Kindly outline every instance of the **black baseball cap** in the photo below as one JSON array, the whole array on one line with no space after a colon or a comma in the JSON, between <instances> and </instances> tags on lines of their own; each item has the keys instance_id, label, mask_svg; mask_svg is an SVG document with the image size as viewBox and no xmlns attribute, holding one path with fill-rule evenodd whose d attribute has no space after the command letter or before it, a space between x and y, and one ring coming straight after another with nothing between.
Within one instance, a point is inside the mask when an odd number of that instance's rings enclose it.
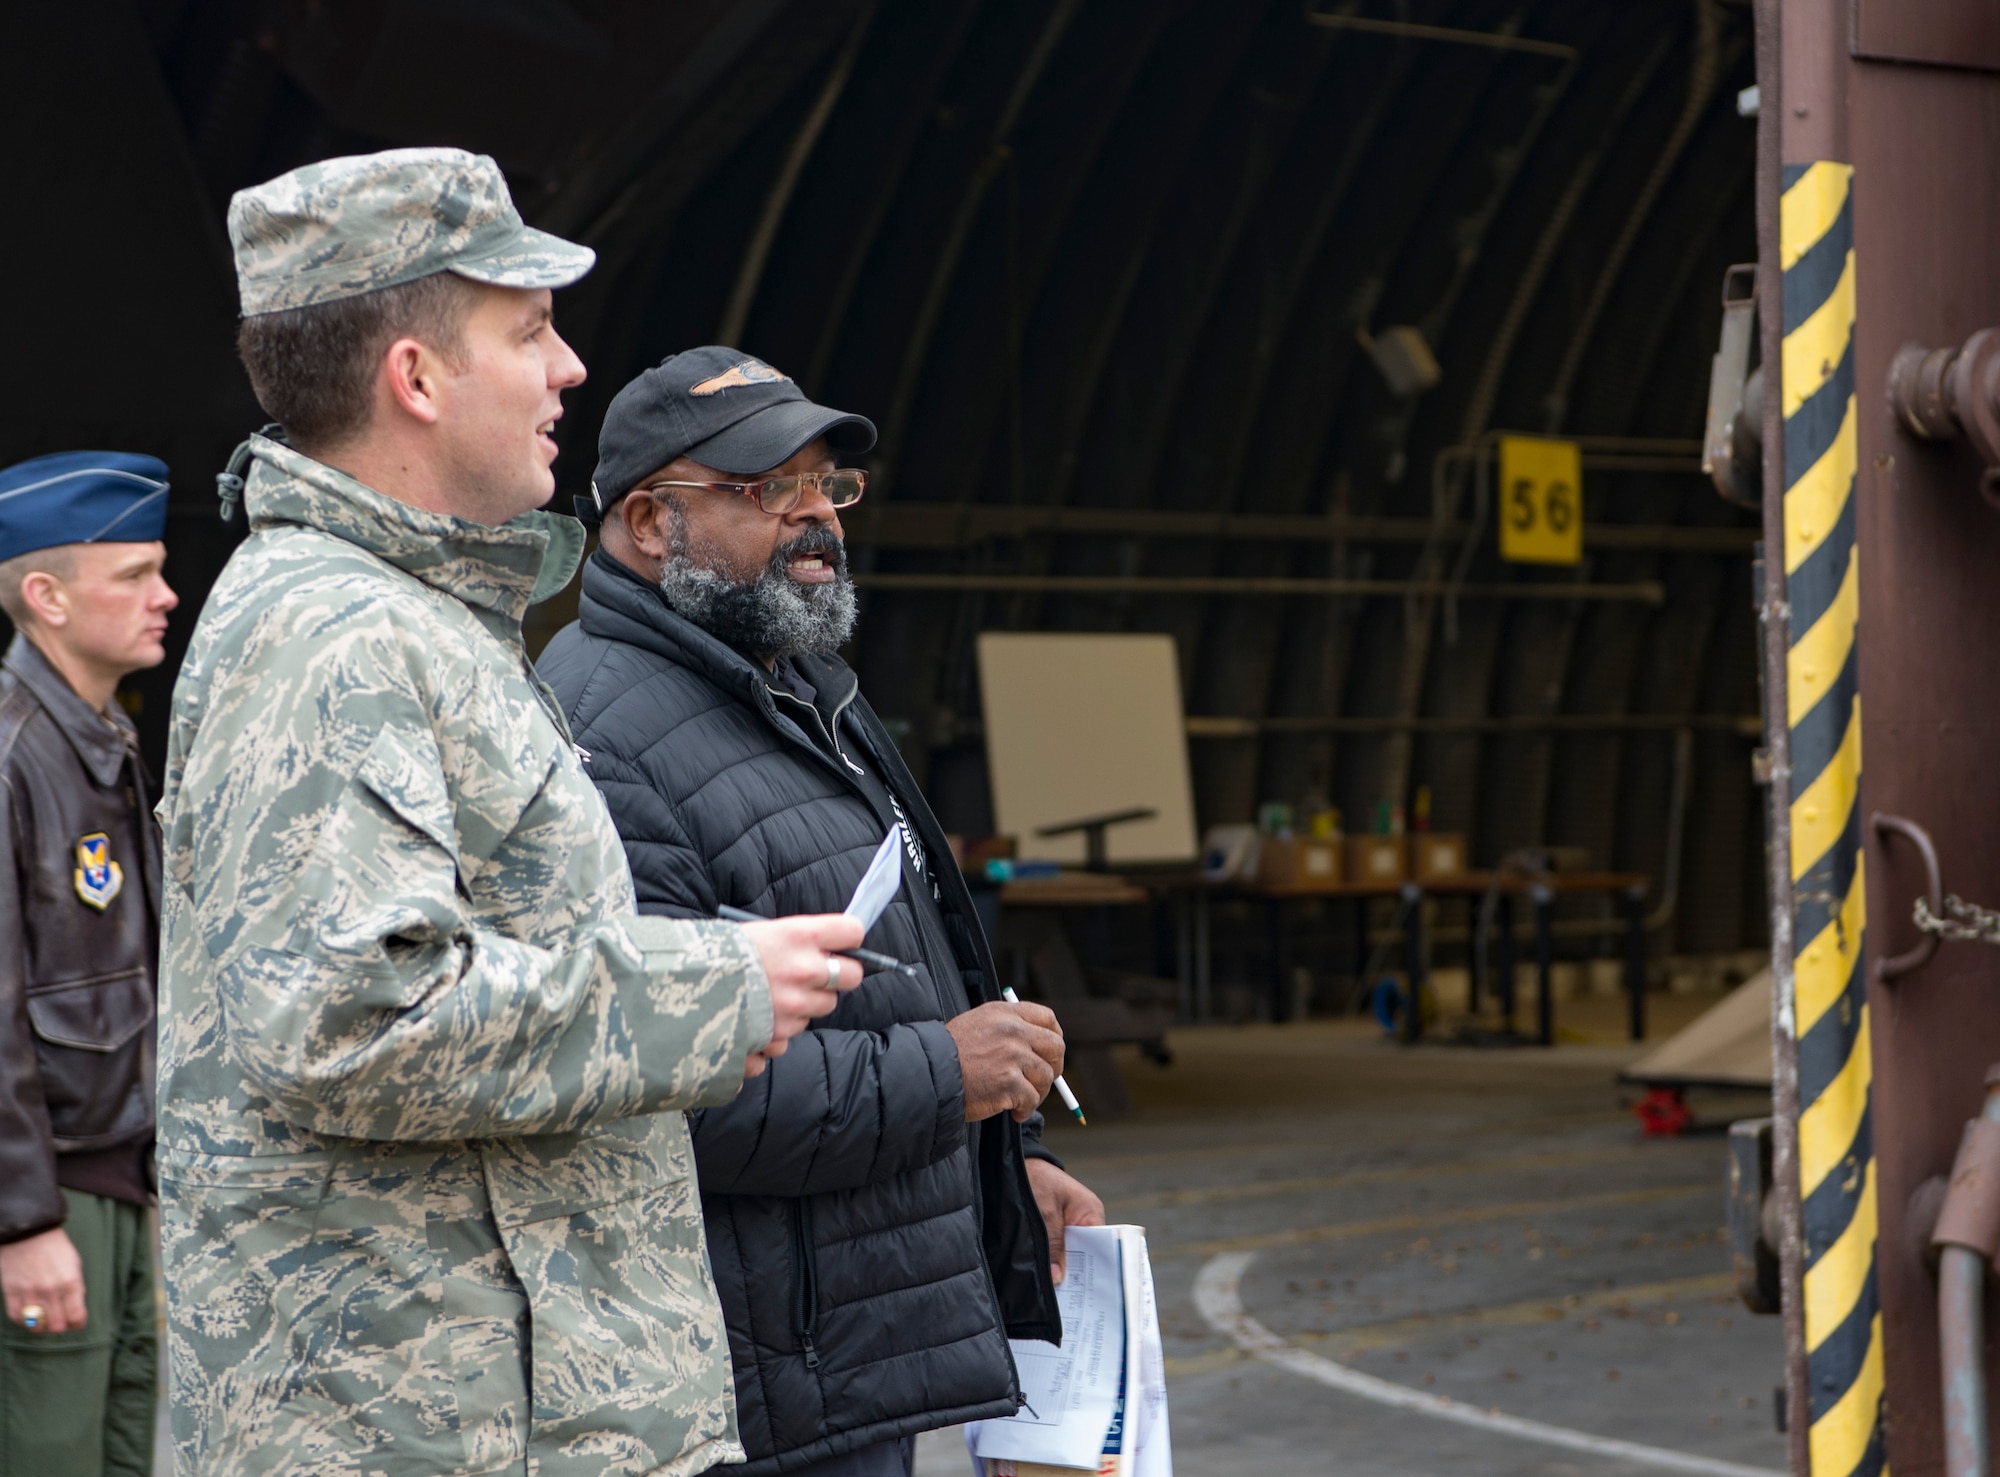
<instances>
[{"instance_id":1,"label":"black baseball cap","mask_svg":"<svg viewBox=\"0 0 2000 1477\"><path fill-rule=\"evenodd\" d=\"M878 436L874 424L864 417L819 406L808 399L789 376L738 349L710 345L675 354L623 387L608 406L599 437L599 458L588 495L576 498L578 517L593 523L647 473L684 456L732 476L752 476L779 465L817 438L825 437L836 454L855 455L872 448Z\"/></svg>"}]
</instances>

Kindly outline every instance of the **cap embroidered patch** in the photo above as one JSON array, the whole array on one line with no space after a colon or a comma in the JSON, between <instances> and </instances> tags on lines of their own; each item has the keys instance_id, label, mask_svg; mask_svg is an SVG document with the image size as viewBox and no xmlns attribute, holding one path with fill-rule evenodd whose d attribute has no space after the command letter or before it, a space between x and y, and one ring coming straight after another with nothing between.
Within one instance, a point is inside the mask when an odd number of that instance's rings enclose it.
<instances>
[{"instance_id":1,"label":"cap embroidered patch","mask_svg":"<svg viewBox=\"0 0 2000 1477\"><path fill-rule=\"evenodd\" d=\"M707 396L716 394L727 388L789 381L790 377L759 361L751 359L738 364L723 373L691 386L687 393L693 396Z\"/></svg>"},{"instance_id":2,"label":"cap embroidered patch","mask_svg":"<svg viewBox=\"0 0 2000 1477\"><path fill-rule=\"evenodd\" d=\"M74 884L78 897L90 907L103 911L122 889L123 875L120 865L109 857L109 836L101 831L79 836L75 849L77 864L74 874Z\"/></svg>"}]
</instances>

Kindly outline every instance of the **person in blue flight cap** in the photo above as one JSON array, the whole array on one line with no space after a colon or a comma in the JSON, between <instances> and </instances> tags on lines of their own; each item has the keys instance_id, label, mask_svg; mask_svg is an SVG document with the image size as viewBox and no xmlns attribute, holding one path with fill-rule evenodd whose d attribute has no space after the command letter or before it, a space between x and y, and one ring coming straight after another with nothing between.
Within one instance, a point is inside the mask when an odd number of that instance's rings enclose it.
<instances>
[{"instance_id":1,"label":"person in blue flight cap","mask_svg":"<svg viewBox=\"0 0 2000 1477\"><path fill-rule=\"evenodd\" d=\"M157 1411L157 1321L148 1206L153 1196L154 1044L160 865L151 793L132 725L113 699L121 678L162 662L168 616L179 601L163 576L168 468L155 458L109 451L44 455L0 471L0 605L16 630L0 668L0 875L0 1283L7 1318L0 1326L0 1477L151 1476Z\"/></svg>"}]
</instances>

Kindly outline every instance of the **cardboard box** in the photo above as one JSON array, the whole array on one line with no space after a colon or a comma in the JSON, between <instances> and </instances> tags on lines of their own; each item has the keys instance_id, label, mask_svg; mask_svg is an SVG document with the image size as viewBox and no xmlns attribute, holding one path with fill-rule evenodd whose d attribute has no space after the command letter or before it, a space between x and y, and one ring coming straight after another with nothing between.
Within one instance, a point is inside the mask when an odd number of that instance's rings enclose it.
<instances>
[{"instance_id":1,"label":"cardboard box","mask_svg":"<svg viewBox=\"0 0 2000 1477\"><path fill-rule=\"evenodd\" d=\"M1262 839L1258 861L1258 881L1266 885L1290 887L1335 886L1342 880L1341 854L1335 842L1307 838L1266 836Z\"/></svg>"},{"instance_id":2,"label":"cardboard box","mask_svg":"<svg viewBox=\"0 0 2000 1477\"><path fill-rule=\"evenodd\" d=\"M1346 859L1348 879L1356 883L1397 884L1406 878L1408 869L1405 836L1366 835L1348 838Z\"/></svg>"},{"instance_id":3,"label":"cardboard box","mask_svg":"<svg viewBox=\"0 0 2000 1477\"><path fill-rule=\"evenodd\" d=\"M1461 833L1420 832L1409 837L1414 875L1421 880L1455 877L1466 872L1466 839Z\"/></svg>"}]
</instances>

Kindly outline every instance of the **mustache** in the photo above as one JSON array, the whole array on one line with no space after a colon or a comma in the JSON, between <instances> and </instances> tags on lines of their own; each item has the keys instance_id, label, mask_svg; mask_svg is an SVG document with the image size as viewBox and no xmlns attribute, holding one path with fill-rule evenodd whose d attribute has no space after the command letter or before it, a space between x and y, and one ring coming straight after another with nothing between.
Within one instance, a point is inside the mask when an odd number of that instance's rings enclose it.
<instances>
[{"instance_id":1,"label":"mustache","mask_svg":"<svg viewBox=\"0 0 2000 1477\"><path fill-rule=\"evenodd\" d=\"M789 562L798 557L819 556L842 578L847 574L847 561L844 541L828 527L822 524L809 529L796 538L779 546L773 553L769 567L774 574L783 575Z\"/></svg>"}]
</instances>

